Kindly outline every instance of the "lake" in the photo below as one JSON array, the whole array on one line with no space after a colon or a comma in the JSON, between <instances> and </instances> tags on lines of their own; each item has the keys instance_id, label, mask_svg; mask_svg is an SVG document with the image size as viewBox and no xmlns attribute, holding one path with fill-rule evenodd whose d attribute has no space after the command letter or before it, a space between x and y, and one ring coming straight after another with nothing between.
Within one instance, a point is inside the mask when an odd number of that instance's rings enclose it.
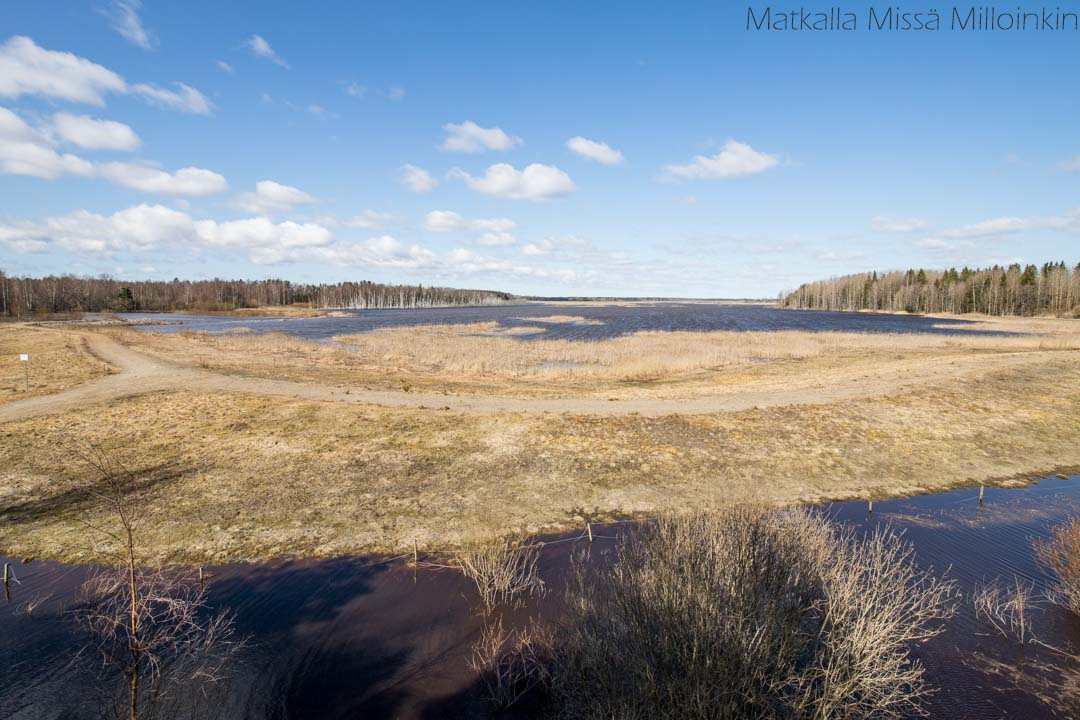
<instances>
[{"instance_id":1,"label":"lake","mask_svg":"<svg viewBox=\"0 0 1080 720\"><path fill-rule=\"evenodd\" d=\"M161 321L174 324L141 326L145 330L168 333L184 330L214 333L232 332L244 327L255 333L280 332L308 340L325 341L336 335L369 331L381 328L433 324L464 324L494 321L503 329L526 326L543 328L541 332L515 336L522 340L541 339L601 340L642 331L763 331L796 330L815 332L908 333L1002 335L1007 333L985 330L975 321L959 319L942 320L923 316L798 310L784 309L768 304L669 301L620 304L531 303L516 305L341 311L342 317L293 318L240 317L225 315L197 315L166 313L124 314L125 318L143 321ZM595 323L543 323L535 319L556 315L583 317Z\"/></svg>"},{"instance_id":2,"label":"lake","mask_svg":"<svg viewBox=\"0 0 1080 720\"><path fill-rule=\"evenodd\" d=\"M469 690L474 678L466 663L481 625L475 588L456 571L427 567L415 571L398 558L352 557L328 560L278 559L209 568L208 591L213 606L234 610L237 630L253 641L221 707L224 718L438 718L483 717L483 706ZM1034 645L1019 647L976 618L968 601L975 584L998 577L1011 581L1015 577L1041 591L1046 582L1034 559L1031 540L1046 537L1049 528L1076 512L1080 496L1080 475L1068 479L1046 478L1023 489L988 488L981 508L976 488L875 503L871 515L865 502L837 503L820 510L863 531L885 523L903 532L914 545L918 562L956 579L966 599L958 615L948 622L946 632L913 650L925 665L930 683L940 689L927 706L933 718L1074 717L1077 710L1059 692L1062 671L1077 676L1080 664ZM5 668L0 703L6 717L23 719L97 717L86 704L85 677L71 661L77 645L71 619L66 613L88 568L47 562L11 560L17 579L0 611L0 667ZM533 617L557 619L563 600L564 581L571 554L587 553L590 569L600 572L610 561L618 536L635 526L628 522L593 527L597 536L591 545L577 533L547 538L539 570L549 589L547 596L505 616L518 625ZM1045 603L1032 617L1034 634L1073 654L1080 653L1080 618Z\"/></svg>"}]
</instances>

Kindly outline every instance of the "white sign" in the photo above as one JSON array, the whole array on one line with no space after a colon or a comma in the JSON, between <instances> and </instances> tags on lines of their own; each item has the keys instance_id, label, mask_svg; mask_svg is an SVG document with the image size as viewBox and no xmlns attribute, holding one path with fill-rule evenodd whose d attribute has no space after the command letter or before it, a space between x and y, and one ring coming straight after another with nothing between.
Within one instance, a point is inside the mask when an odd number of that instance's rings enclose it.
<instances>
[{"instance_id":1,"label":"white sign","mask_svg":"<svg viewBox=\"0 0 1080 720\"><path fill-rule=\"evenodd\" d=\"M28 362L29 358L29 354L21 354L20 356L20 360L24 362Z\"/></svg>"}]
</instances>

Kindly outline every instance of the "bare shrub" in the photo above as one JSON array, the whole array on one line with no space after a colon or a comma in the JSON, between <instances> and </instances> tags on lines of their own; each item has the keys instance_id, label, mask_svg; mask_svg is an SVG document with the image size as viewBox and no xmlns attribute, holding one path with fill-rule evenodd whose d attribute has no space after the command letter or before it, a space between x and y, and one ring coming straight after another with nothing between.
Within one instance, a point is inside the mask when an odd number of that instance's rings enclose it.
<instances>
[{"instance_id":1,"label":"bare shrub","mask_svg":"<svg viewBox=\"0 0 1080 720\"><path fill-rule=\"evenodd\" d=\"M519 631L504 631L502 618L491 619L487 618L478 640L474 645L469 667L479 675L488 702L497 710L503 710L513 705L533 689L546 684L549 678L547 665L550 648L550 638L536 623Z\"/></svg>"},{"instance_id":2,"label":"bare shrub","mask_svg":"<svg viewBox=\"0 0 1080 720\"><path fill-rule=\"evenodd\" d=\"M552 694L562 716L580 718L895 718L914 712L927 692L922 666L909 657L908 644L940 633L940 620L955 609L953 584L916 568L911 546L890 530L879 530L863 539L817 515L796 511L775 512L734 506L711 515L660 519L641 539L623 541L610 574L590 577L579 564L568 591L569 618L557 631L554 643Z\"/></svg>"},{"instance_id":3,"label":"bare shrub","mask_svg":"<svg viewBox=\"0 0 1080 720\"><path fill-rule=\"evenodd\" d=\"M1080 517L1074 517L1053 529L1048 541L1035 543L1036 556L1041 565L1053 575L1052 587L1048 595L1051 601L1067 608L1076 614L1080 614Z\"/></svg>"},{"instance_id":4,"label":"bare shrub","mask_svg":"<svg viewBox=\"0 0 1080 720\"><path fill-rule=\"evenodd\" d=\"M489 611L499 603L514 604L521 602L525 597L543 595L544 584L538 573L537 566L541 544L525 544L513 545L506 539L478 543L455 553L455 562L463 574L474 582L484 606Z\"/></svg>"},{"instance_id":5,"label":"bare shrub","mask_svg":"<svg viewBox=\"0 0 1080 720\"><path fill-rule=\"evenodd\" d=\"M1032 638L1029 623L1029 612L1036 606L1033 588L1025 585L1015 577L1013 583L1003 584L998 580L977 588L972 599L977 616L985 620L1006 637L1012 637L1023 643Z\"/></svg>"},{"instance_id":6,"label":"bare shrub","mask_svg":"<svg viewBox=\"0 0 1080 720\"><path fill-rule=\"evenodd\" d=\"M74 613L92 640L79 654L94 654L100 661L101 690L114 717L137 720L185 715L202 718L210 717L221 708L213 703L245 643L235 638L231 616L226 611L210 612L202 583L194 573L141 566L136 540L138 521L145 500L138 477L113 456L96 447L77 454L101 476L93 495L116 518L116 527L92 526L110 539L108 551L115 559L114 566L95 571L82 586L82 603Z\"/></svg>"}]
</instances>

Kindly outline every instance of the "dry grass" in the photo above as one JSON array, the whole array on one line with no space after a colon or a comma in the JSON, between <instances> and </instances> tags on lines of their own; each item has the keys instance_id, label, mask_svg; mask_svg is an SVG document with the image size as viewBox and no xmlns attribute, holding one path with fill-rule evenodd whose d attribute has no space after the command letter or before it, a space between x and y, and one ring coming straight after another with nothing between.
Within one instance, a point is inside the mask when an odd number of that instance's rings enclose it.
<instances>
[{"instance_id":1,"label":"dry grass","mask_svg":"<svg viewBox=\"0 0 1080 720\"><path fill-rule=\"evenodd\" d=\"M909 657L909 646L936 635L955 606L955 587L915 565L912 547L886 529L863 539L807 512L770 512L746 506L726 508L711 515L662 518L641 537L624 542L611 573L594 576L579 570L568 591L568 616L553 639L553 689L560 718L676 718L683 719L800 718L811 719L906 718L920 709L919 701L928 693L921 664Z\"/></svg>"},{"instance_id":2,"label":"dry grass","mask_svg":"<svg viewBox=\"0 0 1080 720\"><path fill-rule=\"evenodd\" d=\"M1012 583L1002 583L999 579L975 589L972 600L977 616L987 622L1005 637L1015 638L1021 645L1032 639L1030 627L1030 613L1037 608L1034 591L1032 587L1021 582L1020 578L1014 578Z\"/></svg>"},{"instance_id":3,"label":"dry grass","mask_svg":"<svg viewBox=\"0 0 1080 720\"><path fill-rule=\"evenodd\" d=\"M150 560L223 561L291 552L321 556L376 550L428 549L461 546L493 531L522 535L582 526L584 515L597 518L709 507L733 501L757 501L769 505L911 494L1080 467L1080 363L1054 355L1038 365L987 374L978 380L915 388L883 398L761 409L712 415L667 417L480 414L309 401L235 393L158 392L0 426L0 553L90 562L96 558L81 522L95 478L81 471L64 448L74 441L124 448L128 465L147 474L151 517L144 528Z\"/></svg>"},{"instance_id":4,"label":"dry grass","mask_svg":"<svg viewBox=\"0 0 1080 720\"><path fill-rule=\"evenodd\" d=\"M932 375L946 364L957 363L979 368L986 357L1028 352L1080 351L1080 322L1053 319L985 318L985 329L1034 333L1024 336L777 332L644 332L597 342L532 339L524 341L506 336L539 333L540 327L501 328L496 322L392 328L335 337L339 345L303 341L283 334L249 335L170 334L124 330L111 331L114 337L139 350L173 362L262 377L287 378L378 389L409 388L427 392L496 394L513 396L690 397L736 392L748 389L812 388L839 378L896 376L912 372ZM846 369L842 376L834 373L838 365Z\"/></svg>"},{"instance_id":5,"label":"dry grass","mask_svg":"<svg viewBox=\"0 0 1080 720\"><path fill-rule=\"evenodd\" d=\"M1052 576L1051 600L1080 615L1080 517L1074 517L1052 530L1049 540L1035 544L1036 555L1040 563Z\"/></svg>"},{"instance_id":6,"label":"dry grass","mask_svg":"<svg viewBox=\"0 0 1080 720\"><path fill-rule=\"evenodd\" d=\"M20 324L0 324L0 404L29 396L51 394L109 373L108 366L89 352L83 339L75 333L62 331L37 329ZM30 354L29 372L30 392L25 392L24 385L25 380L23 362L19 359L21 354Z\"/></svg>"},{"instance_id":7,"label":"dry grass","mask_svg":"<svg viewBox=\"0 0 1080 720\"><path fill-rule=\"evenodd\" d=\"M537 565L542 544L512 544L507 538L472 543L456 552L453 560L464 576L473 581L484 606L489 613L497 604L518 606L527 598L544 594L544 581L539 577Z\"/></svg>"}]
</instances>

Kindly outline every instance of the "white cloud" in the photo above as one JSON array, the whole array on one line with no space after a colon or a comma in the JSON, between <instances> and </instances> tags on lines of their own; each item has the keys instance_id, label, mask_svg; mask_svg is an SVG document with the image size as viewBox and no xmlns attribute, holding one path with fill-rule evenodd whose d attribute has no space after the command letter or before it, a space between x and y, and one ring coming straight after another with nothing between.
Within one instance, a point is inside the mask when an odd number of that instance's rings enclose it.
<instances>
[{"instance_id":1,"label":"white cloud","mask_svg":"<svg viewBox=\"0 0 1080 720\"><path fill-rule=\"evenodd\" d=\"M65 175L76 175L87 176L94 173L93 164L72 154L62 154L57 151L49 137L44 133L32 127L13 112L8 109L0 107L0 173L16 175L24 175L48 179L55 179Z\"/></svg>"},{"instance_id":2,"label":"white cloud","mask_svg":"<svg viewBox=\"0 0 1080 720\"><path fill-rule=\"evenodd\" d=\"M58 113L52 117L50 127L64 141L86 149L103 150L134 151L140 147L141 141L135 133L128 125L114 121L97 119L84 115L75 115L67 113Z\"/></svg>"},{"instance_id":3,"label":"white cloud","mask_svg":"<svg viewBox=\"0 0 1080 720\"><path fill-rule=\"evenodd\" d=\"M554 166L533 163L519 171L509 164L501 163L487 167L486 174L480 177L475 177L458 168L451 169L449 176L463 180L470 189L483 194L499 197L523 200L541 201L573 192L576 188L572 180L565 172Z\"/></svg>"},{"instance_id":4,"label":"white cloud","mask_svg":"<svg viewBox=\"0 0 1080 720\"><path fill-rule=\"evenodd\" d=\"M386 224L394 220L393 213L375 211L371 209L365 209L360 213L344 221L344 225L353 228L375 231L381 230Z\"/></svg>"},{"instance_id":5,"label":"white cloud","mask_svg":"<svg viewBox=\"0 0 1080 720\"><path fill-rule=\"evenodd\" d=\"M317 198L297 188L268 180L263 180L256 183L256 191L238 194L233 203L242 210L263 215L268 215L277 212L287 212L299 205L318 203Z\"/></svg>"},{"instance_id":6,"label":"white cloud","mask_svg":"<svg viewBox=\"0 0 1080 720\"><path fill-rule=\"evenodd\" d=\"M516 222L507 218L467 219L454 211L431 211L426 215L424 225L425 229L432 232L490 231L491 232L509 232L516 228Z\"/></svg>"},{"instance_id":7,"label":"white cloud","mask_svg":"<svg viewBox=\"0 0 1080 720\"><path fill-rule=\"evenodd\" d=\"M356 82L349 82L344 84L343 88L345 93L346 94L352 97L359 98L363 98L367 91L366 87Z\"/></svg>"},{"instance_id":8,"label":"white cloud","mask_svg":"<svg viewBox=\"0 0 1080 720\"><path fill-rule=\"evenodd\" d=\"M589 249L589 243L573 235L558 237L549 237L535 243L530 243L522 247L522 254L535 257L550 255L557 252L578 252Z\"/></svg>"},{"instance_id":9,"label":"white cloud","mask_svg":"<svg viewBox=\"0 0 1080 720\"><path fill-rule=\"evenodd\" d=\"M1064 171L1069 172L1080 172L1080 155L1077 155L1060 163L1059 167Z\"/></svg>"},{"instance_id":10,"label":"white cloud","mask_svg":"<svg viewBox=\"0 0 1080 720\"><path fill-rule=\"evenodd\" d=\"M508 135L500 127L484 128L471 121L466 121L463 123L442 125L447 134L442 145L443 150L452 152L477 153L486 150L508 150L522 143L521 138Z\"/></svg>"},{"instance_id":11,"label":"white cloud","mask_svg":"<svg viewBox=\"0 0 1080 720\"><path fill-rule=\"evenodd\" d=\"M941 235L951 238L971 238L990 237L1019 232L1038 226L1038 221L1026 218L1008 217L999 217L968 225L945 230Z\"/></svg>"},{"instance_id":12,"label":"white cloud","mask_svg":"<svg viewBox=\"0 0 1080 720\"><path fill-rule=\"evenodd\" d=\"M506 246L513 245L517 242L517 238L512 233L506 232L486 232L479 237L476 241L478 245L485 246Z\"/></svg>"},{"instance_id":13,"label":"white cloud","mask_svg":"<svg viewBox=\"0 0 1080 720\"><path fill-rule=\"evenodd\" d=\"M393 102L401 101L405 96L406 92L404 88L398 87L391 87L385 94L387 99Z\"/></svg>"},{"instance_id":14,"label":"white cloud","mask_svg":"<svg viewBox=\"0 0 1080 720\"><path fill-rule=\"evenodd\" d=\"M266 40L258 34L254 34L244 42L244 45L256 56L270 61L284 68L288 69L290 66L284 59L277 54Z\"/></svg>"},{"instance_id":15,"label":"white cloud","mask_svg":"<svg viewBox=\"0 0 1080 720\"><path fill-rule=\"evenodd\" d=\"M199 90L180 82L176 82L177 91L170 90L148 83L136 84L130 88L132 93L142 96L154 104L187 113L205 115L210 114L213 105Z\"/></svg>"},{"instance_id":16,"label":"white cloud","mask_svg":"<svg viewBox=\"0 0 1080 720\"><path fill-rule=\"evenodd\" d=\"M224 177L212 171L189 166L172 173L148 165L126 162L114 162L95 164L75 155L58 151L52 135L86 147L131 146L130 128L125 125L79 116L57 114L47 132L32 127L10 110L0 107L0 173L55 179L68 175L101 177L126 187L150 193L202 196L229 189Z\"/></svg>"},{"instance_id":17,"label":"white cloud","mask_svg":"<svg viewBox=\"0 0 1080 720\"><path fill-rule=\"evenodd\" d=\"M184 167L172 173L154 167L132 163L111 162L97 165L98 174L120 185L146 193L194 196L203 196L228 191L228 185L224 177L212 171L195 167Z\"/></svg>"},{"instance_id":18,"label":"white cloud","mask_svg":"<svg viewBox=\"0 0 1080 720\"><path fill-rule=\"evenodd\" d=\"M216 60L215 63L219 69L231 75L235 73L235 69L228 63L222 60Z\"/></svg>"},{"instance_id":19,"label":"white cloud","mask_svg":"<svg viewBox=\"0 0 1080 720\"><path fill-rule=\"evenodd\" d=\"M19 97L25 95L35 95L98 106L104 106L104 96L109 93L138 95L157 105L196 114L209 114L212 108L210 101L198 90L183 83L176 83L178 91L165 89L151 83L128 84L121 76L102 66L70 53L48 50L37 45L28 37L14 36L0 47L0 97Z\"/></svg>"},{"instance_id":20,"label":"white cloud","mask_svg":"<svg viewBox=\"0 0 1080 720\"><path fill-rule=\"evenodd\" d=\"M687 164L670 164L665 167L665 172L668 177L676 179L701 179L705 180L734 178L762 173L776 166L780 162L776 156L758 152L749 145L729 139L718 154L710 156L697 155Z\"/></svg>"},{"instance_id":21,"label":"white cloud","mask_svg":"<svg viewBox=\"0 0 1080 720\"><path fill-rule=\"evenodd\" d=\"M38 95L100 106L104 105L103 96L107 93L125 93L127 88L123 78L102 66L70 53L46 50L38 46L28 37L14 36L0 47L0 97L18 97L24 95Z\"/></svg>"},{"instance_id":22,"label":"white cloud","mask_svg":"<svg viewBox=\"0 0 1080 720\"><path fill-rule=\"evenodd\" d=\"M410 164L405 164L400 170L400 176L401 182L409 188L412 192L419 193L426 193L431 191L439 185L438 181L434 178L424 169Z\"/></svg>"},{"instance_id":23,"label":"white cloud","mask_svg":"<svg viewBox=\"0 0 1080 720\"><path fill-rule=\"evenodd\" d=\"M877 216L871 219L871 225L874 230L879 232L898 233L905 233L921 231L928 227L928 223L923 220L915 218L896 218L885 216Z\"/></svg>"},{"instance_id":24,"label":"white cloud","mask_svg":"<svg viewBox=\"0 0 1080 720\"><path fill-rule=\"evenodd\" d=\"M138 13L141 6L140 0L112 0L107 14L112 22L113 29L130 42L147 50L152 49L156 43L156 39L144 27Z\"/></svg>"},{"instance_id":25,"label":"white cloud","mask_svg":"<svg viewBox=\"0 0 1080 720\"><path fill-rule=\"evenodd\" d=\"M580 156L609 166L623 163L624 159L622 153L610 147L607 143L591 140L581 136L577 136L569 139L566 143L567 148Z\"/></svg>"}]
</instances>

